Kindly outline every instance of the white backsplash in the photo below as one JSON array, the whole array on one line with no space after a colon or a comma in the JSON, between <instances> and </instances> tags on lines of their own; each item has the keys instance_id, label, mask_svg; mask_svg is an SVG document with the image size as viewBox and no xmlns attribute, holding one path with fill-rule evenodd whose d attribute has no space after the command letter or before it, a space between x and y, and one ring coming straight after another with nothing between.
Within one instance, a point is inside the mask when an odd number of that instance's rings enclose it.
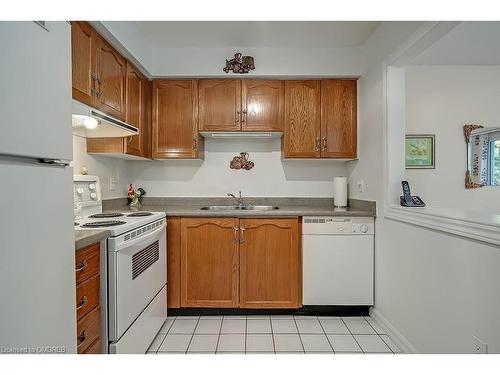
<instances>
[{"instance_id":1,"label":"white backsplash","mask_svg":"<svg viewBox=\"0 0 500 375\"><path fill-rule=\"evenodd\" d=\"M135 186L144 188L149 196L159 197L192 196L224 196L228 192L236 192L241 189L244 196L307 197L333 197L333 176L346 175L346 162L331 160L281 160L281 140L277 139L267 140L233 140L205 139L205 160L127 161L129 172ZM244 150L250 154L249 159L255 163L255 167L251 171L241 170L233 170L229 168L230 160Z\"/></svg>"}]
</instances>

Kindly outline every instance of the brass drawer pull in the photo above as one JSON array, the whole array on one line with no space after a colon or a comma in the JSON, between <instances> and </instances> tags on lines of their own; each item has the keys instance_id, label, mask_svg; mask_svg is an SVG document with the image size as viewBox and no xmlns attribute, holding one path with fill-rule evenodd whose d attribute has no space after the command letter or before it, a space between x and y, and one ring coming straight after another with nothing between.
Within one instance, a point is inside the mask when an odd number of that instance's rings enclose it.
<instances>
[{"instance_id":1,"label":"brass drawer pull","mask_svg":"<svg viewBox=\"0 0 500 375\"><path fill-rule=\"evenodd\" d=\"M239 124L241 119L241 113L240 111L236 111L236 123Z\"/></svg>"},{"instance_id":2,"label":"brass drawer pull","mask_svg":"<svg viewBox=\"0 0 500 375\"><path fill-rule=\"evenodd\" d=\"M240 229L236 226L234 226L233 229L233 235L234 243L238 243L237 232Z\"/></svg>"},{"instance_id":3,"label":"brass drawer pull","mask_svg":"<svg viewBox=\"0 0 500 375\"><path fill-rule=\"evenodd\" d=\"M80 267L75 269L75 272L85 271L87 269L88 265L87 261L85 260L83 260Z\"/></svg>"},{"instance_id":4,"label":"brass drawer pull","mask_svg":"<svg viewBox=\"0 0 500 375\"><path fill-rule=\"evenodd\" d=\"M323 140L323 151L327 151L327 137L324 137Z\"/></svg>"},{"instance_id":5,"label":"brass drawer pull","mask_svg":"<svg viewBox=\"0 0 500 375\"><path fill-rule=\"evenodd\" d=\"M83 296L79 306L76 308L76 312L77 311L81 309L86 305L87 305L88 301L88 297L87 296Z\"/></svg>"},{"instance_id":6,"label":"brass drawer pull","mask_svg":"<svg viewBox=\"0 0 500 375\"><path fill-rule=\"evenodd\" d=\"M243 227L240 227L239 229L241 232L240 238L240 242L238 243L243 244L245 242L244 239L244 231L247 229Z\"/></svg>"},{"instance_id":7,"label":"brass drawer pull","mask_svg":"<svg viewBox=\"0 0 500 375\"><path fill-rule=\"evenodd\" d=\"M320 138L316 138L315 145L315 151L319 152L320 150L321 139Z\"/></svg>"}]
</instances>

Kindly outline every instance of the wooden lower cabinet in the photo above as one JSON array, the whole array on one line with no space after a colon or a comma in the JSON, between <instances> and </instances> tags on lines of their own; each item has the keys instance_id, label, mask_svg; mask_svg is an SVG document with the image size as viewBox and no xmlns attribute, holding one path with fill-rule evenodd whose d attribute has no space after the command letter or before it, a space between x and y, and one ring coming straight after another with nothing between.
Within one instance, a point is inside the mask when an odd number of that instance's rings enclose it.
<instances>
[{"instance_id":1,"label":"wooden lower cabinet","mask_svg":"<svg viewBox=\"0 0 500 375\"><path fill-rule=\"evenodd\" d=\"M240 219L240 299L239 307L244 308L295 308L300 306L300 299L301 267L299 246L298 219Z\"/></svg>"},{"instance_id":2,"label":"wooden lower cabinet","mask_svg":"<svg viewBox=\"0 0 500 375\"><path fill-rule=\"evenodd\" d=\"M299 244L299 223L297 218L289 219L187 218L170 218L169 223L169 239L168 276L169 292L168 307L245 308L296 308L301 306L301 256Z\"/></svg>"},{"instance_id":3,"label":"wooden lower cabinet","mask_svg":"<svg viewBox=\"0 0 500 375\"><path fill-rule=\"evenodd\" d=\"M98 243L82 248L76 251L75 262L76 286L76 307L77 329L77 354L96 354L101 352L100 330L101 326L100 291L100 244Z\"/></svg>"},{"instance_id":4,"label":"wooden lower cabinet","mask_svg":"<svg viewBox=\"0 0 500 375\"><path fill-rule=\"evenodd\" d=\"M181 223L181 307L220 307L233 308L238 306L238 250L237 235L238 219L226 218L182 218Z\"/></svg>"}]
</instances>

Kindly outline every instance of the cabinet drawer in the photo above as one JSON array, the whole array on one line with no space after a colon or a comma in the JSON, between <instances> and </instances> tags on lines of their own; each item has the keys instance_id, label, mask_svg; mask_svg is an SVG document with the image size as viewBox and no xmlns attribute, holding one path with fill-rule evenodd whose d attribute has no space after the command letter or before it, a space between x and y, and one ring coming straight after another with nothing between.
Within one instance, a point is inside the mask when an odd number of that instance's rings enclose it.
<instances>
[{"instance_id":1,"label":"cabinet drawer","mask_svg":"<svg viewBox=\"0 0 500 375\"><path fill-rule=\"evenodd\" d=\"M101 341L102 340L98 339L88 347L83 354L101 354Z\"/></svg>"},{"instance_id":2,"label":"cabinet drawer","mask_svg":"<svg viewBox=\"0 0 500 375\"><path fill-rule=\"evenodd\" d=\"M79 354L85 352L100 336L100 308L96 308L88 314L83 318L77 322L77 351Z\"/></svg>"},{"instance_id":3,"label":"cabinet drawer","mask_svg":"<svg viewBox=\"0 0 500 375\"><path fill-rule=\"evenodd\" d=\"M99 273L100 266L100 245L101 244L97 243L81 249L76 252L75 266L76 278L76 283L78 284L87 279Z\"/></svg>"},{"instance_id":4,"label":"cabinet drawer","mask_svg":"<svg viewBox=\"0 0 500 375\"><path fill-rule=\"evenodd\" d=\"M77 285L76 291L76 297L77 319L81 319L83 317L89 312L99 305L99 291L100 277L101 276L97 275Z\"/></svg>"}]
</instances>

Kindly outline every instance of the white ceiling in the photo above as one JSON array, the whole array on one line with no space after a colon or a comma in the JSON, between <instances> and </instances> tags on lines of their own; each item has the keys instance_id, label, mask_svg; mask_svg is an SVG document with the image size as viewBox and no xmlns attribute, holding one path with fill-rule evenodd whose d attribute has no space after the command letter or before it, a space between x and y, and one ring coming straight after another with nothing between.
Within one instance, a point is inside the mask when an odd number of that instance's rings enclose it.
<instances>
[{"instance_id":1,"label":"white ceiling","mask_svg":"<svg viewBox=\"0 0 500 375\"><path fill-rule=\"evenodd\" d=\"M136 21L122 22L132 24L146 42L155 48L224 47L244 46L249 47L318 48L351 47L362 46L380 22L342 21L334 21L312 22L307 21L297 22L282 21L278 22L247 21L241 22L223 21Z\"/></svg>"}]
</instances>

